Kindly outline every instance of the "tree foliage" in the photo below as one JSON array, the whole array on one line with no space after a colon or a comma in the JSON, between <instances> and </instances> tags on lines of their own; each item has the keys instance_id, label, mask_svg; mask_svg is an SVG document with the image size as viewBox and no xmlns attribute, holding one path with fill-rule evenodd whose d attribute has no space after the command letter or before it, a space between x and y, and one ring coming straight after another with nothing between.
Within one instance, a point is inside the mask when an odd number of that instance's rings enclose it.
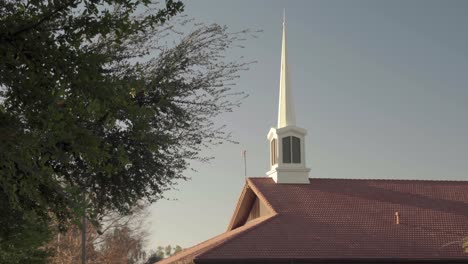
<instances>
[{"instance_id":1,"label":"tree foliage","mask_svg":"<svg viewBox=\"0 0 468 264\"><path fill-rule=\"evenodd\" d=\"M181 246L178 245L174 246L168 245L164 247L160 246L156 247L156 251L152 252L145 263L146 264L152 264L158 261L176 254L182 251L183 250Z\"/></svg>"},{"instance_id":2,"label":"tree foliage","mask_svg":"<svg viewBox=\"0 0 468 264\"><path fill-rule=\"evenodd\" d=\"M154 201L163 196L163 192L185 177L183 172L193 160L207 160L199 154L201 148L229 140L229 136L222 127L215 126L212 119L238 105L239 93L230 90L240 71L245 70L249 63L227 60L224 54L241 40L247 31L231 33L223 26L197 24L192 21L173 17L184 9L179 1L167 0L164 5L152 3L148 0L67 0L61 1L27 0L10 1L0 0L0 190L8 206L3 209L46 222L53 217L62 229L70 225L66 222L76 218L87 208L89 218L96 222L106 211L116 211L125 215L139 200ZM189 27L191 31L187 33L180 29ZM2 221L12 221L2 215Z\"/></svg>"},{"instance_id":3,"label":"tree foliage","mask_svg":"<svg viewBox=\"0 0 468 264\"><path fill-rule=\"evenodd\" d=\"M168 0L164 7L154 6L148 1L101 0L39 1L0 1L0 98L0 150L1 186L12 206L21 210L33 210L45 217L51 212L62 222L87 207L91 218L95 218L107 210L116 210L125 214L139 199L156 200L179 179L185 179L182 173L188 166L190 160L205 160L199 155L200 147L218 143L228 138L223 129L214 125L213 118L237 105L231 87L240 70L244 70L248 64L225 60L224 54L240 39L239 33L229 33L226 28L218 25L206 25L193 24L193 31L180 37L172 37L177 31L174 24L161 24L183 9L182 3ZM83 193L88 204L83 205Z\"/></svg>"},{"instance_id":4,"label":"tree foliage","mask_svg":"<svg viewBox=\"0 0 468 264\"><path fill-rule=\"evenodd\" d=\"M20 263L41 264L46 263L46 260L49 255L47 251L41 250L39 249L51 236L48 226L48 222L36 215L34 211L29 211L25 212L16 210L10 205L4 193L0 190L0 263L22 264Z\"/></svg>"}]
</instances>

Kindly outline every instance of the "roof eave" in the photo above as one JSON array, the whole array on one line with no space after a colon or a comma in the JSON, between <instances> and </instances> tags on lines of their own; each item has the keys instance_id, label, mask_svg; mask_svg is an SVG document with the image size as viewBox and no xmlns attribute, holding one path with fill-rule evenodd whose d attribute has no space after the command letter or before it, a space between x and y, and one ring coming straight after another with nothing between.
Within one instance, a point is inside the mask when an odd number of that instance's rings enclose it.
<instances>
[{"instance_id":1,"label":"roof eave","mask_svg":"<svg viewBox=\"0 0 468 264\"><path fill-rule=\"evenodd\" d=\"M432 258L407 259L403 258L266 258L244 259L197 259L197 258L193 260L195 264L227 263L233 264L248 263L276 263L274 264L293 263L297 264L306 263L322 263L331 264L354 263L365 263L369 264L382 263L392 263L396 264L403 263L418 263L422 264L439 263L451 263L455 264L462 263L468 263L466 258L440 258L436 259Z\"/></svg>"}]
</instances>

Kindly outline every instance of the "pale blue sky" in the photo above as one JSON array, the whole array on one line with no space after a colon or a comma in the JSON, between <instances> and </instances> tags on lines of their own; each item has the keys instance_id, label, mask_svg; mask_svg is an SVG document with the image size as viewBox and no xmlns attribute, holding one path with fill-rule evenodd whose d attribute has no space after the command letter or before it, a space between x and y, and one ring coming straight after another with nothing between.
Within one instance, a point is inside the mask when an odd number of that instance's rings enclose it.
<instances>
[{"instance_id":1,"label":"pale blue sky","mask_svg":"<svg viewBox=\"0 0 468 264\"><path fill-rule=\"evenodd\" d=\"M148 248L155 248L159 245L179 244L183 247L189 247L225 231L244 182L243 164L240 152L245 148L248 153L248 176L264 176L268 168L269 151L266 136L269 128L276 125L279 81L282 11L286 7L289 63L298 125L308 130L306 141L306 160L312 178L369 178L455 180L468 180L468 1L433 1L425 0L375 1L324 0L320 1L240 1L199 0L186 2L186 14L206 23L214 22L227 25L233 30L248 28L264 30L259 37L247 40L241 54L259 62L242 75L236 88L250 95L236 112L222 115L222 121L240 144L224 144L206 152L216 158L209 164L192 164L198 172L186 172L193 180L179 183L178 191L167 192L167 196L177 201L160 201L151 206Z\"/></svg>"}]
</instances>

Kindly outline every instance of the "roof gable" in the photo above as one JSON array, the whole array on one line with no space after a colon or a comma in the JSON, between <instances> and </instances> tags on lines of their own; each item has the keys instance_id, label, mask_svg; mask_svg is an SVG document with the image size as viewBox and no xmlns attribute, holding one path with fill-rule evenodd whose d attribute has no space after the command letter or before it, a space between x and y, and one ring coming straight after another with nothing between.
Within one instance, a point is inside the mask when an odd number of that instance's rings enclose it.
<instances>
[{"instance_id":1,"label":"roof gable","mask_svg":"<svg viewBox=\"0 0 468 264\"><path fill-rule=\"evenodd\" d=\"M265 210L264 216L270 215L274 215L277 213L261 193L257 189L251 182L248 178L244 186L236 206L232 217L228 226L227 231L229 231L239 227L245 224L249 220L249 216L256 201L258 201Z\"/></svg>"}]
</instances>

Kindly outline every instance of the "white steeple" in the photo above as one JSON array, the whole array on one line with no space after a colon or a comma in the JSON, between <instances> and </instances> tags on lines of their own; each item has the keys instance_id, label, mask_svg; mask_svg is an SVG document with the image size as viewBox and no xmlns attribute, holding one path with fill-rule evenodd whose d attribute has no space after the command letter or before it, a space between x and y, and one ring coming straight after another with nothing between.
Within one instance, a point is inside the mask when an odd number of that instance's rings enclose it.
<instances>
[{"instance_id":1,"label":"white steeple","mask_svg":"<svg viewBox=\"0 0 468 264\"><path fill-rule=\"evenodd\" d=\"M295 114L293 101L290 80L289 76L287 58L286 35L285 14L283 14L283 23L282 42L281 59L280 82L279 100L278 121L278 128L285 127L291 125L295 125Z\"/></svg>"},{"instance_id":2,"label":"white steeple","mask_svg":"<svg viewBox=\"0 0 468 264\"><path fill-rule=\"evenodd\" d=\"M306 168L305 159L305 147L304 140L307 133L305 129L296 126L294 107L288 69L287 60L286 34L285 29L285 15L283 15L283 28L282 39L281 62L279 101L278 124L277 128L271 128L267 136L270 143L270 169L267 173L276 183L287 184L310 184L308 176L310 169Z\"/></svg>"}]
</instances>

